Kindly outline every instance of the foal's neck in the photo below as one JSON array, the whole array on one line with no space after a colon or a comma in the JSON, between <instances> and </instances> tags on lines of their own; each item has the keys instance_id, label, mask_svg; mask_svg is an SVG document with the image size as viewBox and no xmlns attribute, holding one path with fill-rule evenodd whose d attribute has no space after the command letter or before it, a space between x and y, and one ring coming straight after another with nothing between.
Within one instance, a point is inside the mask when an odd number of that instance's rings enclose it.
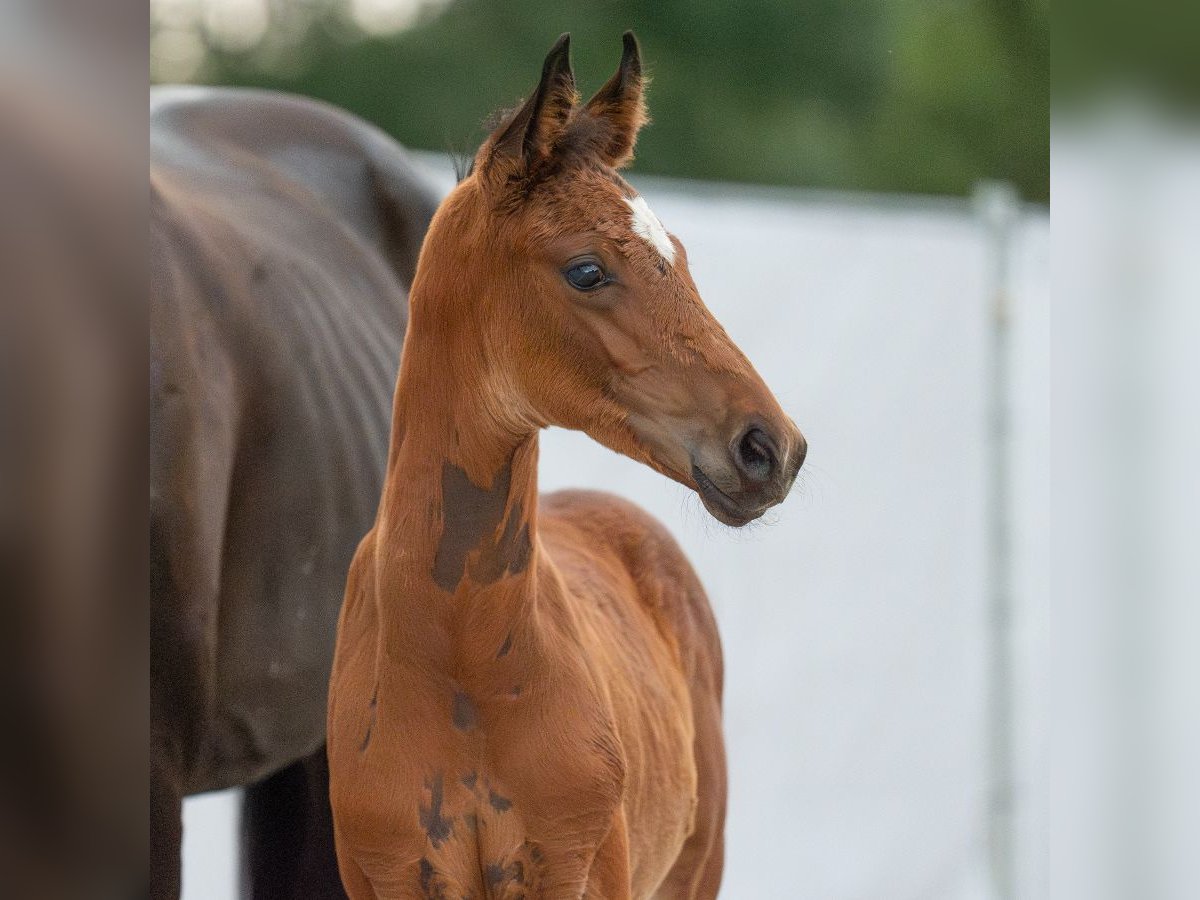
<instances>
[{"instance_id":1,"label":"foal's neck","mask_svg":"<svg viewBox=\"0 0 1200 900\"><path fill-rule=\"evenodd\" d=\"M539 555L536 528L538 439L536 428L520 428L499 420L496 398L489 393L485 371L471 367L478 359L460 347L445 347L413 322L406 343L394 404L392 443L376 531L380 613L389 645L406 644L407 651L457 669L471 664L474 656L491 659L528 619L534 605Z\"/></svg>"}]
</instances>

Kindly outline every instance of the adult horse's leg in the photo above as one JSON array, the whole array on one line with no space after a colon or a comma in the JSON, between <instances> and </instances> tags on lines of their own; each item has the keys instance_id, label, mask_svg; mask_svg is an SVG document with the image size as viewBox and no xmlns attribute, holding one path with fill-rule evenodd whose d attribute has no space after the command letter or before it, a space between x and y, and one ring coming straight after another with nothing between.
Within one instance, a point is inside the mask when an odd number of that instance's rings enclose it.
<instances>
[{"instance_id":1,"label":"adult horse's leg","mask_svg":"<svg viewBox=\"0 0 1200 900\"><path fill-rule=\"evenodd\" d=\"M154 900L174 900L179 896L181 888L182 792L179 781L166 752L161 748L151 748L150 794L150 897Z\"/></svg>"},{"instance_id":2,"label":"adult horse's leg","mask_svg":"<svg viewBox=\"0 0 1200 900\"><path fill-rule=\"evenodd\" d=\"M182 798L186 792L188 775L200 749L209 713L208 693L212 678L211 654L205 650L208 643L190 632L187 604L179 604L178 584L163 583L158 564L165 558L161 532L152 515L151 536L152 563L150 757L150 897L154 900L177 900L181 889ZM210 602L215 613L215 599Z\"/></svg>"},{"instance_id":3,"label":"adult horse's leg","mask_svg":"<svg viewBox=\"0 0 1200 900\"><path fill-rule=\"evenodd\" d=\"M209 347L208 360L217 373L206 377L184 349L192 330L180 321L178 305L162 302L155 305L151 320L154 352L151 376L150 624L150 896L156 900L176 900L181 888L182 798L190 789L197 765L204 761L212 713L222 550L228 500L228 487L236 442L232 412L236 407L228 363Z\"/></svg>"},{"instance_id":4,"label":"adult horse's leg","mask_svg":"<svg viewBox=\"0 0 1200 900\"><path fill-rule=\"evenodd\" d=\"M246 788L243 804L242 831L244 896L257 900L345 900L346 895L339 875L329 797L329 778L325 747L321 746L315 753Z\"/></svg>"}]
</instances>

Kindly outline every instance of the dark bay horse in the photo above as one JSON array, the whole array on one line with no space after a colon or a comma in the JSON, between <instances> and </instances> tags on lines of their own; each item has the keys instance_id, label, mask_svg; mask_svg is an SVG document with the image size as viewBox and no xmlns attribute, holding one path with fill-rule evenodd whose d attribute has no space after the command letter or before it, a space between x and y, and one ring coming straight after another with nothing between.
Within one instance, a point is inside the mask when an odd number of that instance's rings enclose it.
<instances>
[{"instance_id":1,"label":"dark bay horse","mask_svg":"<svg viewBox=\"0 0 1200 900\"><path fill-rule=\"evenodd\" d=\"M352 900L395 898L594 900L715 898L723 866L725 770L721 717L722 658L713 615L697 576L665 528L630 503L607 494L572 490L538 498L538 431L548 425L577 429L696 491L711 514L728 525L743 526L786 497L806 454L805 439L700 299L683 248L617 171L630 157L645 116L638 45L628 33L619 70L588 103L579 104L565 36L550 50L537 91L483 144L471 172L443 202L429 229L410 296L411 319L394 400L392 443L377 518L350 566L330 691L328 746L336 840L343 879Z\"/></svg>"},{"instance_id":2,"label":"dark bay horse","mask_svg":"<svg viewBox=\"0 0 1200 900\"><path fill-rule=\"evenodd\" d=\"M273 899L343 897L333 857L324 758L326 691L346 570L357 543L371 525L385 467L389 407L406 323L407 291L436 198L397 144L369 125L320 103L268 93L201 89L165 89L152 94L150 187L151 335L151 770L152 896L175 898L180 884L181 799L192 793L249 784L243 821L251 895Z\"/></svg>"}]
</instances>

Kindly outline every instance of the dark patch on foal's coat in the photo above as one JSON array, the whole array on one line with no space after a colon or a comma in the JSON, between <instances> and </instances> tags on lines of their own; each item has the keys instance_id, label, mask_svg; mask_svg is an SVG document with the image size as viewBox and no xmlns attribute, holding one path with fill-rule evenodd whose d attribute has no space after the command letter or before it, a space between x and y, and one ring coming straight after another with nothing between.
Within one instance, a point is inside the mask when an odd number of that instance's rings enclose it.
<instances>
[{"instance_id":1,"label":"dark patch on foal's coat","mask_svg":"<svg viewBox=\"0 0 1200 900\"><path fill-rule=\"evenodd\" d=\"M363 740L359 748L360 752L365 752L370 744L374 727L376 722L378 699L378 686L376 686L369 704L369 719Z\"/></svg>"},{"instance_id":2,"label":"dark patch on foal's coat","mask_svg":"<svg viewBox=\"0 0 1200 900\"><path fill-rule=\"evenodd\" d=\"M484 871L489 888L496 889L508 883L514 883L518 885L525 885L525 879L524 864L518 860L506 866L496 863L489 863Z\"/></svg>"},{"instance_id":3,"label":"dark patch on foal's coat","mask_svg":"<svg viewBox=\"0 0 1200 900\"><path fill-rule=\"evenodd\" d=\"M517 574L526 568L531 547L528 523L520 524L524 514L522 504L514 502L507 519L504 530L498 542L490 546L486 544L480 548L477 560L470 570L471 577L479 584L491 584L507 574Z\"/></svg>"},{"instance_id":4,"label":"dark patch on foal's coat","mask_svg":"<svg viewBox=\"0 0 1200 900\"><path fill-rule=\"evenodd\" d=\"M474 706L469 696L461 690L456 690L454 694L452 716L454 727L461 731L467 731L474 727L477 721L477 714Z\"/></svg>"},{"instance_id":5,"label":"dark patch on foal's coat","mask_svg":"<svg viewBox=\"0 0 1200 900\"><path fill-rule=\"evenodd\" d=\"M505 812L512 808L512 801L493 790L489 790L489 804L498 812Z\"/></svg>"},{"instance_id":6,"label":"dark patch on foal's coat","mask_svg":"<svg viewBox=\"0 0 1200 900\"><path fill-rule=\"evenodd\" d=\"M429 840L435 849L443 842L449 838L452 832L452 820L442 816L443 794L443 776L439 773L430 781L426 785L430 793L430 801L428 805L421 804L419 808L419 821Z\"/></svg>"},{"instance_id":7,"label":"dark patch on foal's coat","mask_svg":"<svg viewBox=\"0 0 1200 900\"><path fill-rule=\"evenodd\" d=\"M453 593L467 570L467 558L474 551L478 551L470 569L471 578L482 585L490 584L509 574L519 573L527 567L531 549L528 522L524 522L523 504L513 502L500 537L495 534L502 520L509 496L511 481L511 462L498 472L491 488L481 488L473 483L462 468L445 461L442 474L443 530L435 558L432 575L436 584L446 592Z\"/></svg>"},{"instance_id":8,"label":"dark patch on foal's coat","mask_svg":"<svg viewBox=\"0 0 1200 900\"><path fill-rule=\"evenodd\" d=\"M435 881L435 870L431 862L423 856L419 862L419 882L424 900L447 900L444 885Z\"/></svg>"}]
</instances>

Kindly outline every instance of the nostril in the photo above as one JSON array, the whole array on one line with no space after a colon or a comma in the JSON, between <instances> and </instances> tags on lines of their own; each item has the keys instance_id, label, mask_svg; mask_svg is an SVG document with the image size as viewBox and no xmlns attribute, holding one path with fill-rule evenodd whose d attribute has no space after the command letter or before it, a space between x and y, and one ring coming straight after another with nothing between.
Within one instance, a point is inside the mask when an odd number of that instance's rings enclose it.
<instances>
[{"instance_id":1,"label":"nostril","mask_svg":"<svg viewBox=\"0 0 1200 900\"><path fill-rule=\"evenodd\" d=\"M777 457L773 442L764 431L758 428L751 428L745 432L737 444L735 454L739 469L749 479L758 482L764 482L770 479L777 465Z\"/></svg>"}]
</instances>

